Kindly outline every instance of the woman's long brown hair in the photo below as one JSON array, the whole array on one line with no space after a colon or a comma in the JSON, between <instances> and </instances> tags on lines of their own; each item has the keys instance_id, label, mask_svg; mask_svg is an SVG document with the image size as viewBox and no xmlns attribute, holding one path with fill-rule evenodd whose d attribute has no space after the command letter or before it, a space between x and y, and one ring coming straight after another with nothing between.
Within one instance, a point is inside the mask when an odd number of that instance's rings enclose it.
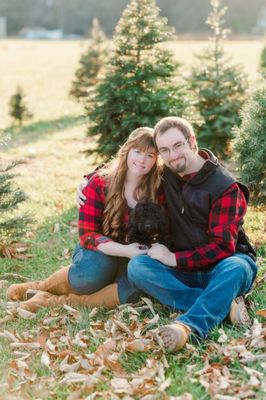
<instances>
[{"instance_id":1,"label":"woman's long brown hair","mask_svg":"<svg viewBox=\"0 0 266 400\"><path fill-rule=\"evenodd\" d=\"M119 242L125 242L126 233L124 227L124 217L127 206L126 200L124 194L124 186L128 168L127 163L128 152L134 147L142 151L147 151L151 148L155 148L153 138L153 129L146 127L142 127L133 131L125 143L120 149L111 164L108 164L108 168L101 169L99 173L107 180L108 190L103 214L102 233ZM158 202L158 192L161 180L162 169L157 160L151 171L144 176L135 190L134 194L137 202L146 199L154 202Z\"/></svg>"}]
</instances>

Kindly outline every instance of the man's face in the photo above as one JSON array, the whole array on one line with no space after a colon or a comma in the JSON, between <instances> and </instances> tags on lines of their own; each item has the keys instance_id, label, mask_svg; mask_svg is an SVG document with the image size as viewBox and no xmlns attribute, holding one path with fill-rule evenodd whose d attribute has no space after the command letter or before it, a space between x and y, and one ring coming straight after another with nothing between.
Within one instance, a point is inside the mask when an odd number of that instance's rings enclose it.
<instances>
[{"instance_id":1,"label":"man's face","mask_svg":"<svg viewBox=\"0 0 266 400\"><path fill-rule=\"evenodd\" d=\"M193 165L196 159L196 152L191 148L194 147L194 142L195 138L193 137L186 139L181 131L176 128L171 128L164 133L156 137L156 143L160 154L162 158L165 165L170 168L173 172L177 173L182 176L188 174L193 169Z\"/></svg>"}]
</instances>

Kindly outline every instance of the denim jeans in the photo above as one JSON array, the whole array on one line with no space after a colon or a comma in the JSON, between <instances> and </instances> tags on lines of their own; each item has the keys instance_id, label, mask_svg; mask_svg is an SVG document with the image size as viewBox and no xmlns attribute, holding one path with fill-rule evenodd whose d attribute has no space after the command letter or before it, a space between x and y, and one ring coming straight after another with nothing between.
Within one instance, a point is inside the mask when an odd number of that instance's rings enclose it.
<instances>
[{"instance_id":1,"label":"denim jeans","mask_svg":"<svg viewBox=\"0 0 266 400\"><path fill-rule=\"evenodd\" d=\"M130 261L128 267L128 280L140 290L150 295L163 304L170 307L175 310L181 310L186 312L180 316L176 320L188 325L195 333L201 337L205 337L209 330L224 320L228 315L232 302L236 297L249 291L256 276L257 267L254 261L247 255L240 253L236 253L235 255L224 259L218 262L212 269L205 272L179 272L175 268L169 267L147 256L137 256Z\"/></svg>"},{"instance_id":2,"label":"denim jeans","mask_svg":"<svg viewBox=\"0 0 266 400\"><path fill-rule=\"evenodd\" d=\"M137 301L141 293L137 288L129 283L127 275L127 266L129 259L120 257L106 255L100 252L88 250L78 244L74 251L71 265L68 276L69 284L76 293L81 294L91 294L112 283L117 283L118 287L118 294L120 303L133 302Z\"/></svg>"}]
</instances>

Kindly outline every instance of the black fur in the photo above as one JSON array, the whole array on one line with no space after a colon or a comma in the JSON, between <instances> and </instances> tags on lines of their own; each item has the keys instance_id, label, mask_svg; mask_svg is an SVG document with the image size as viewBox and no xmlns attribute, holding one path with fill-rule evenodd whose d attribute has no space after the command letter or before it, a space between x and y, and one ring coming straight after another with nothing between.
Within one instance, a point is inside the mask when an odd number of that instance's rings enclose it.
<instances>
[{"instance_id":1,"label":"black fur","mask_svg":"<svg viewBox=\"0 0 266 400\"><path fill-rule=\"evenodd\" d=\"M132 243L136 242L150 247L152 243L158 242L165 245L169 247L170 240L169 227L169 222L167 213L164 207L161 205L146 201L138 203L131 213L129 221L128 239L128 243Z\"/></svg>"}]
</instances>

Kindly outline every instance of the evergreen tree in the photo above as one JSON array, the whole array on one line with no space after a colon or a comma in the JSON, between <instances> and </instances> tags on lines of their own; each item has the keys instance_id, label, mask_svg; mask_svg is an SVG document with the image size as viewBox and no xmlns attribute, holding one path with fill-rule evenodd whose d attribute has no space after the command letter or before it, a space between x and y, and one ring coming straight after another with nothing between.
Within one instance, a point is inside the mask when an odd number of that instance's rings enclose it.
<instances>
[{"instance_id":1,"label":"evergreen tree","mask_svg":"<svg viewBox=\"0 0 266 400\"><path fill-rule=\"evenodd\" d=\"M241 112L242 118L242 122L240 127L236 129L236 136L234 145L240 170L240 175L243 182L247 184L252 192L254 199L259 202L264 202L266 198L266 168L265 164L266 156L266 143L265 139L266 125L266 81L264 77L260 86L255 89L250 99Z\"/></svg>"},{"instance_id":2,"label":"evergreen tree","mask_svg":"<svg viewBox=\"0 0 266 400\"><path fill-rule=\"evenodd\" d=\"M5 166L0 162L0 245L1 245L17 238L23 233L26 227L32 220L26 215L22 216L18 216L15 211L21 203L25 201L27 197L23 191L17 187L17 186L14 182L15 174L11 172L17 165L22 164L18 161L15 161ZM0 147L4 142L4 138L0 139Z\"/></svg>"},{"instance_id":3,"label":"evergreen tree","mask_svg":"<svg viewBox=\"0 0 266 400\"><path fill-rule=\"evenodd\" d=\"M262 50L260 58L260 67L262 70L266 70L266 44Z\"/></svg>"},{"instance_id":4,"label":"evergreen tree","mask_svg":"<svg viewBox=\"0 0 266 400\"><path fill-rule=\"evenodd\" d=\"M159 10L154 0L131 0L130 4L126 7L116 28L113 53L108 70L104 79L97 88L97 93L92 103L88 108L88 114L92 123L88 130L88 135L96 136L98 146L95 151L106 159L110 158L133 130L140 126L153 126L161 118L167 115L177 115L181 116L188 112L188 103L186 88L178 82L177 73L178 64L173 60L173 54L163 49L160 44L171 37L173 30L167 24L167 20L159 15Z\"/></svg>"},{"instance_id":5,"label":"evergreen tree","mask_svg":"<svg viewBox=\"0 0 266 400\"><path fill-rule=\"evenodd\" d=\"M80 65L75 74L75 79L72 83L72 86L69 94L79 101L83 99L87 100L87 98L93 96L93 89L95 85L99 82L101 75L103 71L105 59L107 54L106 47L106 39L104 33L101 28L98 19L94 17L91 33L91 41L87 50L87 52L82 55L79 62Z\"/></svg>"},{"instance_id":6,"label":"evergreen tree","mask_svg":"<svg viewBox=\"0 0 266 400\"><path fill-rule=\"evenodd\" d=\"M231 148L230 143L233 136L232 128L236 125L239 126L240 122L240 117L239 112L246 98L247 79L240 67L233 64L230 58L227 57L224 51L223 44L227 32L223 27L224 22L223 17L226 11L226 7L221 7L221 0L211 0L212 9L206 22L211 28L213 35L210 39L212 44L200 54L196 56L198 61L197 65L193 65L189 79L190 89L199 97L196 102L196 106L204 121L198 133L198 138L200 146L207 147L222 157L228 157L231 153Z\"/></svg>"},{"instance_id":7,"label":"evergreen tree","mask_svg":"<svg viewBox=\"0 0 266 400\"><path fill-rule=\"evenodd\" d=\"M25 96L21 87L19 86L18 85L16 92L11 97L9 103L9 113L11 117L21 125L23 122L25 120L32 117L32 113L30 113L26 104L25 100Z\"/></svg>"}]
</instances>

